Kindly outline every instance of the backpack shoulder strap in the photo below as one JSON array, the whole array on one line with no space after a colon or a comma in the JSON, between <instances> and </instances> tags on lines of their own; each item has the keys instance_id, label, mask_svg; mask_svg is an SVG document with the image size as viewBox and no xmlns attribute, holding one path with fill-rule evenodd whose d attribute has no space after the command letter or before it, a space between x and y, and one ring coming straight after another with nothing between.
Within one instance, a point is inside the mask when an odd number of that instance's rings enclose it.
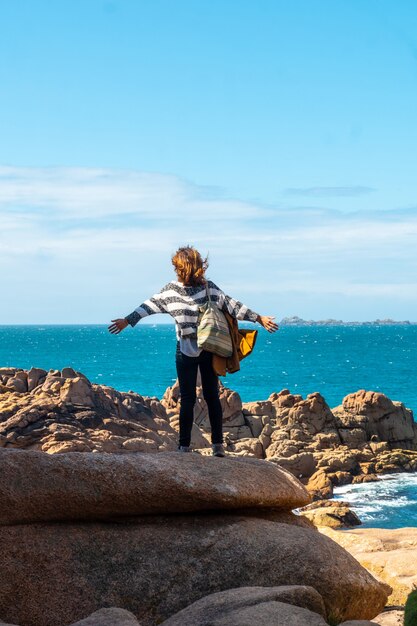
<instances>
[{"instance_id":1,"label":"backpack shoulder strap","mask_svg":"<svg viewBox=\"0 0 417 626\"><path fill-rule=\"evenodd\" d=\"M205 284L206 291L207 297L209 302L211 302L211 299L208 286L208 282L206 279Z\"/></svg>"}]
</instances>

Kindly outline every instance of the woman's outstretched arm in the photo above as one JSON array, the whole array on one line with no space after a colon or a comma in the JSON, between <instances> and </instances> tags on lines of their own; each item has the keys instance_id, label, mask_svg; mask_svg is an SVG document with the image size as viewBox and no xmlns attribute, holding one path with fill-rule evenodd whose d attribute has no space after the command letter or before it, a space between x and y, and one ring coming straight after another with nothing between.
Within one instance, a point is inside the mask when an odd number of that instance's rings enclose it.
<instances>
[{"instance_id":1,"label":"woman's outstretched arm","mask_svg":"<svg viewBox=\"0 0 417 626\"><path fill-rule=\"evenodd\" d=\"M143 318L150 315L160 313L169 313L165 300L164 287L160 291L144 301L136 308L124 318L119 318L112 320L113 324L108 327L109 332L116 335L129 325L133 327Z\"/></svg>"},{"instance_id":2,"label":"woman's outstretched arm","mask_svg":"<svg viewBox=\"0 0 417 626\"><path fill-rule=\"evenodd\" d=\"M143 318L150 315L160 313L168 313L165 301L165 295L161 289L161 292L154 294L153 296L146 300L124 318L132 327L134 326Z\"/></svg>"},{"instance_id":3,"label":"woman's outstretched arm","mask_svg":"<svg viewBox=\"0 0 417 626\"><path fill-rule=\"evenodd\" d=\"M216 285L211 281L213 287L219 291L219 308L225 307L228 312L234 317L239 320L245 320L259 323L270 332L274 332L280 327L273 321L275 316L262 316L250 309L246 305L226 294Z\"/></svg>"}]
</instances>

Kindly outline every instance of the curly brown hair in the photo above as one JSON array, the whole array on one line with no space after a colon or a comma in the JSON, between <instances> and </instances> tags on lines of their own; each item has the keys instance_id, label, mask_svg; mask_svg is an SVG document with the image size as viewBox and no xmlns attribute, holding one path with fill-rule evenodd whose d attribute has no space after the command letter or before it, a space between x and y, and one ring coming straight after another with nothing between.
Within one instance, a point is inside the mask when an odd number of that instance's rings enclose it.
<instances>
[{"instance_id":1,"label":"curly brown hair","mask_svg":"<svg viewBox=\"0 0 417 626\"><path fill-rule=\"evenodd\" d=\"M205 284L206 279L204 274L208 267L208 255L204 260L200 253L192 246L188 245L179 248L172 257L171 260L180 281L187 286L195 286Z\"/></svg>"}]
</instances>

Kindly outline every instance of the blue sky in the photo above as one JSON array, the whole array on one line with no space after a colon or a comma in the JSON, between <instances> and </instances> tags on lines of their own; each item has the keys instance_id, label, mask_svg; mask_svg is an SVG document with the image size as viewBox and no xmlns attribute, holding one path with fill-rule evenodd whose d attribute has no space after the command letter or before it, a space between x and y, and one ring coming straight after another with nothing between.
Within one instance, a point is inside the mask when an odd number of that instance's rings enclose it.
<instances>
[{"instance_id":1,"label":"blue sky","mask_svg":"<svg viewBox=\"0 0 417 626\"><path fill-rule=\"evenodd\" d=\"M128 313L174 276L169 257L180 245L193 244L211 261L207 274L228 293L264 315L367 320L382 317L417 320L417 195L416 168L417 118L417 5L412 1L356 0L342 1L156 0L0 0L0 261L3 296L0 301L0 323L104 323ZM169 322L168 316L154 316L149 322Z\"/></svg>"}]
</instances>

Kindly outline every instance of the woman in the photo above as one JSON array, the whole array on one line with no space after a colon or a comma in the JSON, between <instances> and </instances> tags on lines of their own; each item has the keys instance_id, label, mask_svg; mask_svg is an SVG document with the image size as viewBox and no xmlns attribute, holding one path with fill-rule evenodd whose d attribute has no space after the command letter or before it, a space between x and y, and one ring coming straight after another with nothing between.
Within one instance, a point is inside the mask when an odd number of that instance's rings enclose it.
<instances>
[{"instance_id":1,"label":"woman","mask_svg":"<svg viewBox=\"0 0 417 626\"><path fill-rule=\"evenodd\" d=\"M178 278L167 283L160 291L144 302L124 318L114 319L108 328L111 333L117 334L129 325L134 326L144 317L158 313L169 313L175 320L177 345L176 350L176 366L181 396L179 423L179 452L190 452L191 435L196 394L197 369L200 369L203 396L207 404L211 429L213 456L225 456L223 442L222 419L222 410L219 394L218 377L212 366L212 353L197 347L197 331L199 306L207 301L206 288L207 284L211 298L221 310L223 306L235 318L259 323L270 332L275 332L279 326L273 321L274 317L259 315L240 302L227 295L212 281L205 278L205 272L208 266L207 257L204 261L198 251L192 245L178 248L171 260Z\"/></svg>"}]
</instances>

